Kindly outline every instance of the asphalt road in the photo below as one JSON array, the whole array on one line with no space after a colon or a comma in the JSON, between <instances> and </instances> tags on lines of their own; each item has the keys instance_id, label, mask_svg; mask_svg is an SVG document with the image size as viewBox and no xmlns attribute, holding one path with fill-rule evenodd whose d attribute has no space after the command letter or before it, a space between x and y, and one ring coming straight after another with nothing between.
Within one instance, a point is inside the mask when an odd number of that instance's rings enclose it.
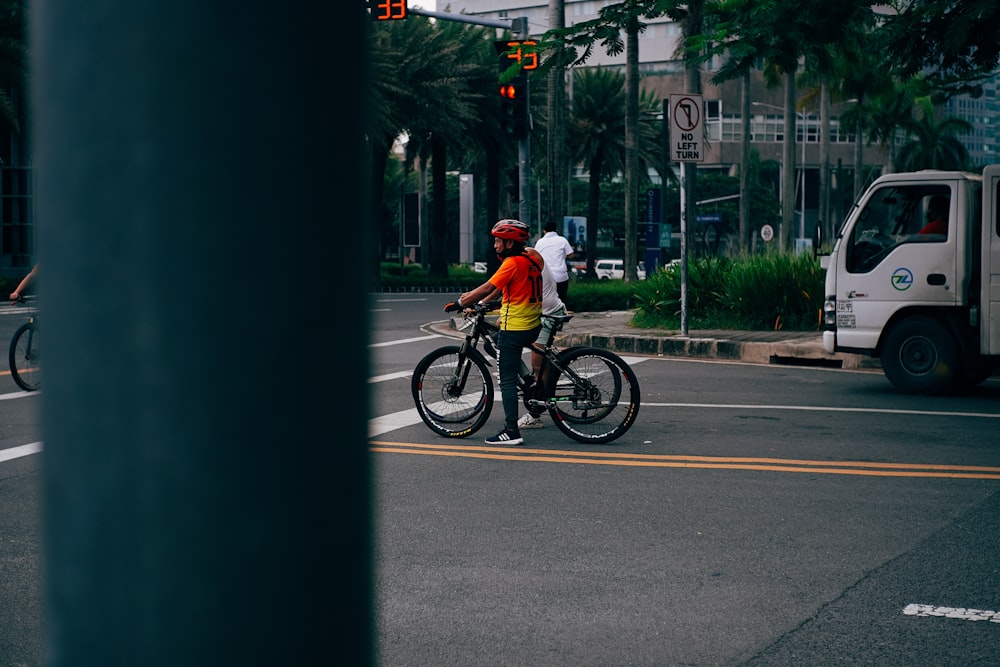
<instances>
[{"instance_id":1,"label":"asphalt road","mask_svg":"<svg viewBox=\"0 0 1000 667\"><path fill-rule=\"evenodd\" d=\"M42 664L41 540L39 490L40 457L36 453L40 448L39 410L40 394L22 392L11 379L7 362L7 351L12 334L26 319L25 308L1 304L0 309L0 349L3 353L3 361L0 365L0 667L34 666Z\"/></svg>"},{"instance_id":2,"label":"asphalt road","mask_svg":"<svg viewBox=\"0 0 1000 667\"><path fill-rule=\"evenodd\" d=\"M965 396L909 397L894 393L881 373L631 357L644 394L639 419L627 436L606 446L584 446L567 439L551 426L526 432L526 447L487 449L481 439L500 427L499 407L478 436L452 442L435 436L414 417L408 373L429 350L449 341L421 327L443 316L439 295L377 296L372 300L370 447L373 467L375 609L379 665L884 665L1000 663L1000 543L1000 454L996 435L1000 409L1000 384L994 379ZM6 374L0 376L0 667L42 664L40 486L40 456L22 448L39 442L39 395L19 392ZM0 336L10 336L21 315L0 316Z\"/></svg>"},{"instance_id":3,"label":"asphalt road","mask_svg":"<svg viewBox=\"0 0 1000 667\"><path fill-rule=\"evenodd\" d=\"M481 440L501 427L500 405L480 434L459 441L436 437L413 414L407 373L427 351L453 340L422 337L419 323L441 318L439 296L379 296L373 299L376 347L372 347L372 448L375 463L377 612L380 665L582 665L997 664L1000 660L1000 552L996 527L1000 518L1000 454L996 434L1000 411L1000 384L994 379L966 395L932 398L894 393L881 373L631 357L643 391L639 420L625 438L605 446L584 446L567 439L552 426L525 432L525 447L487 448Z\"/></svg>"}]
</instances>

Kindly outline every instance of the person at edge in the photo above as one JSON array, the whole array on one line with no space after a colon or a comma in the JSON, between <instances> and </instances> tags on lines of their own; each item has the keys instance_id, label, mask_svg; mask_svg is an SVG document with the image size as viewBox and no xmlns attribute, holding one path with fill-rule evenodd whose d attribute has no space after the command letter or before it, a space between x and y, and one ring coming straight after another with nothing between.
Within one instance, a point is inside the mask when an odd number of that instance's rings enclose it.
<instances>
[{"instance_id":1,"label":"person at edge","mask_svg":"<svg viewBox=\"0 0 1000 667\"><path fill-rule=\"evenodd\" d=\"M461 295L458 300L445 306L446 313L463 309L468 305L481 301L499 289L502 295L497 343L501 395L504 412L504 428L496 435L485 440L488 445L520 445L524 443L518 427L518 408L517 379L523 348L531 345L537 338L541 329L542 297L542 264L525 254L529 233L528 225L516 219L505 219L497 222L491 231L494 249L502 263L490 279L478 287Z\"/></svg>"},{"instance_id":2,"label":"person at edge","mask_svg":"<svg viewBox=\"0 0 1000 667\"><path fill-rule=\"evenodd\" d=\"M32 268L22 279L15 289L9 295L9 299L12 301L18 301L27 287L34 282L38 272L38 262Z\"/></svg>"},{"instance_id":3,"label":"person at edge","mask_svg":"<svg viewBox=\"0 0 1000 667\"><path fill-rule=\"evenodd\" d=\"M936 195L931 198L926 214L927 220L927 224L919 230L918 234L936 234L947 235L948 231L949 198L943 195Z\"/></svg>"},{"instance_id":4,"label":"person at edge","mask_svg":"<svg viewBox=\"0 0 1000 667\"><path fill-rule=\"evenodd\" d=\"M569 275L567 267L567 260L574 258L574 249L566 238L557 234L555 222L549 220L544 227L545 233L534 245L534 249L541 254L550 270L552 275L556 282L556 287L559 298L565 301L568 293Z\"/></svg>"}]
</instances>

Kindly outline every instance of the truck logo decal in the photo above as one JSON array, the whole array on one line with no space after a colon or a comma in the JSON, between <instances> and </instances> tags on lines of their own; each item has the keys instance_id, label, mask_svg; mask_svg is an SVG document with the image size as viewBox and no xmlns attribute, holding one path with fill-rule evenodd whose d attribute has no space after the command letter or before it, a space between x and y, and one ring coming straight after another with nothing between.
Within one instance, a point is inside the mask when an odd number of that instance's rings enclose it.
<instances>
[{"instance_id":1,"label":"truck logo decal","mask_svg":"<svg viewBox=\"0 0 1000 667\"><path fill-rule=\"evenodd\" d=\"M891 283L894 288L899 291L905 291L912 285L914 281L912 272L908 269L901 266L894 271L891 277Z\"/></svg>"}]
</instances>

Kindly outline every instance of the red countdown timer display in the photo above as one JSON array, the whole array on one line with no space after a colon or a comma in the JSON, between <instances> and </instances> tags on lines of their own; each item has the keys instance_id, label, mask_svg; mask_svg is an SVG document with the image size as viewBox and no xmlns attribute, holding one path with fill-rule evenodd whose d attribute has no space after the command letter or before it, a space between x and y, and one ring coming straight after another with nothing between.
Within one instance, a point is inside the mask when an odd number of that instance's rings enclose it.
<instances>
[{"instance_id":1,"label":"red countdown timer display","mask_svg":"<svg viewBox=\"0 0 1000 667\"><path fill-rule=\"evenodd\" d=\"M407 15L407 0L374 0L371 2L372 16L377 21L405 19Z\"/></svg>"},{"instance_id":2,"label":"red countdown timer display","mask_svg":"<svg viewBox=\"0 0 1000 667\"><path fill-rule=\"evenodd\" d=\"M538 43L533 40L525 40L521 41L511 41L501 42L497 44L496 48L500 52L501 60L506 59L507 67L517 64L521 65L522 70L530 71L538 68L538 53L530 51L526 53L522 48L524 46L533 46Z\"/></svg>"}]
</instances>

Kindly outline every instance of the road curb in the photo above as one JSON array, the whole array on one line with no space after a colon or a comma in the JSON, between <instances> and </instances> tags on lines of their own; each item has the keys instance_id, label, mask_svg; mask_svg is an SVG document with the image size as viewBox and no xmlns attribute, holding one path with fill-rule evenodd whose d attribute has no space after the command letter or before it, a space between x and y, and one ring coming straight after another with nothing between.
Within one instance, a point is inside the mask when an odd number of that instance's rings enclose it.
<instances>
[{"instance_id":1,"label":"road curb","mask_svg":"<svg viewBox=\"0 0 1000 667\"><path fill-rule=\"evenodd\" d=\"M798 332L786 334L779 332L714 332L712 336L685 335L670 333L643 333L640 329L626 333L583 331L568 331L557 337L556 344L560 347L583 345L604 349L625 355L632 354L694 359L713 359L772 365L789 365L837 368L851 370L881 370L880 359L856 354L841 353L829 354L824 350L821 336ZM465 318L457 317L431 326L439 333L460 337L465 334L460 330L465 323ZM598 317L589 319L594 329L615 328L607 325ZM585 329L587 320L583 319L572 324ZM779 339L775 340L745 340L755 336Z\"/></svg>"},{"instance_id":2,"label":"road curb","mask_svg":"<svg viewBox=\"0 0 1000 667\"><path fill-rule=\"evenodd\" d=\"M584 333L572 333L564 336L559 341L561 345L587 345L609 350L621 354L634 354L683 358L740 361L751 363L813 366L859 370L881 370L880 360L860 355L839 353L835 354L826 353L821 342L803 342L797 341L775 342L738 341L725 339L676 336L608 335Z\"/></svg>"}]
</instances>

